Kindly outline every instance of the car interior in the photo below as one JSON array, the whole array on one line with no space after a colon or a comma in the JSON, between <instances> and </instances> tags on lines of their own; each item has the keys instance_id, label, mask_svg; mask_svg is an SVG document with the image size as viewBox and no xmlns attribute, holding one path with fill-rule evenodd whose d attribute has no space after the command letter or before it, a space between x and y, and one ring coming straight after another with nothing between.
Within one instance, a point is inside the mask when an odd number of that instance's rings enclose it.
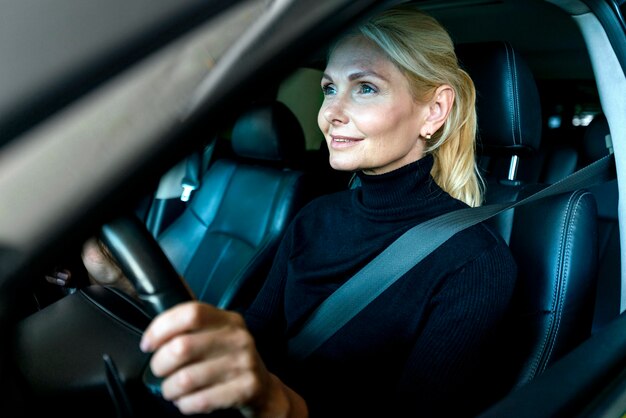
<instances>
[{"instance_id":1,"label":"car interior","mask_svg":"<svg viewBox=\"0 0 626 418\"><path fill-rule=\"evenodd\" d=\"M279 240L290 221L311 196L304 172L299 168L305 151L304 134L295 116L282 102L273 101L251 105L234 123L230 140L233 156L229 158L221 157L213 161L184 211L156 237L164 252L192 289L197 298L224 308L243 307L250 303L268 271Z\"/></svg>"},{"instance_id":2,"label":"car interior","mask_svg":"<svg viewBox=\"0 0 626 418\"><path fill-rule=\"evenodd\" d=\"M576 190L507 211L490 220L508 243L518 264L518 280L515 297L515 312L521 319L510 338L518 337L519 354L524 363L518 382L522 384L529 381L562 355L590 336L595 288L592 274L596 269L596 246L593 237L597 228L595 206L591 194ZM517 181L515 164L524 164L524 155L540 149L542 125L538 92L531 72L524 60L509 43L471 44L458 49L461 61L476 83L481 157L486 156L495 167L495 159L505 159L512 168L502 173L487 167L484 175L487 181L485 203L498 203L517 200L537 189L539 183Z\"/></svg>"},{"instance_id":3,"label":"car interior","mask_svg":"<svg viewBox=\"0 0 626 418\"><path fill-rule=\"evenodd\" d=\"M106 197L129 197L128 189L139 191L120 209L92 204L93 219L79 223L84 227L67 238L65 250L52 252L43 265L28 272L39 277L23 300L16 332L16 361L11 372L21 377L20 388L44 402L30 407L37 413L49 408L79 414L95 402L114 416L132 416L132 406L145 403L147 412L178 416L170 406L155 400L146 392L141 379L148 357L138 349L139 338L155 311L113 288L90 285L79 258L80 246L88 230L110 243L121 264L145 254L134 279L146 290L145 301L168 305L157 296L182 276L194 297L226 309L245 310L262 284L284 231L300 208L319 195L355 187L352 173L335 172L328 166L328 151L318 130L316 116L322 97L318 82L324 67L324 49L311 49L271 78L258 92L244 96L214 121L197 122L183 133L194 140L169 155L158 160L152 171L118 195L110 190ZM414 2L446 25L455 41L460 65L471 75L477 90L478 134L477 141L478 163L485 182L485 205L518 201L613 153L612 132L596 83L596 73L577 19L584 19L586 1L569 7L561 1L518 0L442 2L427 0ZM509 385L513 394L480 416L575 416L596 398L595 388L621 376L620 348L626 348L626 339L613 338L621 326L622 274L618 208L619 184L612 171L613 179L556 195L502 212L487 221L508 243L518 264L519 277L511 313L518 321L507 336L517 342L518 351L508 354L520 369ZM71 269L75 283L68 289L45 282L42 273L60 266ZM103 221L114 229L116 217L133 222L110 231L99 229ZM167 271L162 277L152 279L153 261ZM610 407L614 398L603 398L610 405L595 401L596 412ZM534 399L546 408L537 412L527 400ZM208 82L197 90L217 88ZM20 132L24 127L11 125L11 132Z\"/></svg>"}]
</instances>

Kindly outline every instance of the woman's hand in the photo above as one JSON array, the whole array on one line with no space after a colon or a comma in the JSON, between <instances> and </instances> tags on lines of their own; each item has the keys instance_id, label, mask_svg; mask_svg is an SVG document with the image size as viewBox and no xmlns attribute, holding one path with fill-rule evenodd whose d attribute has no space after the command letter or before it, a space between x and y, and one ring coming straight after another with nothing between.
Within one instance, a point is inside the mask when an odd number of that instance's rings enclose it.
<instances>
[{"instance_id":1,"label":"woman's hand","mask_svg":"<svg viewBox=\"0 0 626 418\"><path fill-rule=\"evenodd\" d=\"M50 274L46 274L45 278L49 283L64 287L71 287L72 283L72 278L71 271L67 269L61 268L55 268Z\"/></svg>"},{"instance_id":2,"label":"woman's hand","mask_svg":"<svg viewBox=\"0 0 626 418\"><path fill-rule=\"evenodd\" d=\"M132 296L136 296L136 291L130 282L123 273L112 255L103 243L95 238L90 238L85 243L82 250L81 257L88 274L90 282L92 283L117 287Z\"/></svg>"},{"instance_id":3,"label":"woman's hand","mask_svg":"<svg viewBox=\"0 0 626 418\"><path fill-rule=\"evenodd\" d=\"M207 304L193 301L180 304L156 317L146 330L141 341L141 349L146 352L155 352L149 364L155 376L164 378L161 389L164 398L173 402L183 414L207 413L220 409L237 408L247 417L307 417L305 402L297 394L287 387L274 375L268 372L256 349L253 338L248 331L242 317L237 313L221 310Z\"/></svg>"}]
</instances>

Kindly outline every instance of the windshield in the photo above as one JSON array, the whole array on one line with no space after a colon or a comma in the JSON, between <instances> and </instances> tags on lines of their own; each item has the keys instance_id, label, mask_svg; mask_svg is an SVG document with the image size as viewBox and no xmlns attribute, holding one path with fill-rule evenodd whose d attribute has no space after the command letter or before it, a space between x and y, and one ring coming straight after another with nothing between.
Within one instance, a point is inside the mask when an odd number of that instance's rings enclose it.
<instances>
[{"instance_id":1,"label":"windshield","mask_svg":"<svg viewBox=\"0 0 626 418\"><path fill-rule=\"evenodd\" d=\"M171 137L165 133L182 127L194 92L227 50L259 17L267 8L267 1L248 1L229 10L218 19L209 21L157 52L153 53L46 120L29 129L13 141L5 145L0 154L0 214L0 245L8 252L29 255L40 250L71 223L76 223L81 215L93 208L130 173L137 168L137 161L150 158ZM7 274L18 268L16 257L10 256L3 266ZM24 183L31 185L28 190L24 190ZM52 183L40 179L53 179Z\"/></svg>"}]
</instances>

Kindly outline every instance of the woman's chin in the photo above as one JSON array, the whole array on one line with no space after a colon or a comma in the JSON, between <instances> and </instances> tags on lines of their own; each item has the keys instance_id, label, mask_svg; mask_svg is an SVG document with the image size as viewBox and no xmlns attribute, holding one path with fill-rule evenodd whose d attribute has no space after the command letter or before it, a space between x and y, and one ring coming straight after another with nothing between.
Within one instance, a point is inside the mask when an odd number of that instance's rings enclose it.
<instances>
[{"instance_id":1,"label":"woman's chin","mask_svg":"<svg viewBox=\"0 0 626 418\"><path fill-rule=\"evenodd\" d=\"M359 167L357 163L347 161L335 160L331 159L329 162L332 169L339 171L354 171L359 170Z\"/></svg>"}]
</instances>

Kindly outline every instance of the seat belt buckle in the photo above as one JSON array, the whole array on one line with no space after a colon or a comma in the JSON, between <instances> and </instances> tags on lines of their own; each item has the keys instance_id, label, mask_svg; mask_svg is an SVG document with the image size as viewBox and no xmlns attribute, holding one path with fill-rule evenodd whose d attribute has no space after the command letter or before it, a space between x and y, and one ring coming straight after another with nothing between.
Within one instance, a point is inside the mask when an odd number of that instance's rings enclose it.
<instances>
[{"instance_id":1,"label":"seat belt buckle","mask_svg":"<svg viewBox=\"0 0 626 418\"><path fill-rule=\"evenodd\" d=\"M183 180L181 185L183 190L182 191L180 198L180 200L184 202L188 202L191 196L192 192L196 190L198 187L198 183L196 182L190 181L187 179L183 179Z\"/></svg>"}]
</instances>

